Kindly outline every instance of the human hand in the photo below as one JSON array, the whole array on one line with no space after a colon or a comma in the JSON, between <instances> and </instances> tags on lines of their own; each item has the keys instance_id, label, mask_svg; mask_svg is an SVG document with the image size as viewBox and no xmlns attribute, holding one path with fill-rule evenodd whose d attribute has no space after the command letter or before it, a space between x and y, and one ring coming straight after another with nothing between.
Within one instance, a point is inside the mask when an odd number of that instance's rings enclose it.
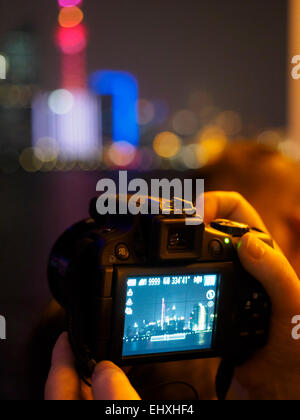
<instances>
[{"instance_id":1,"label":"human hand","mask_svg":"<svg viewBox=\"0 0 300 420\"><path fill-rule=\"evenodd\" d=\"M244 365L236 369L236 379L248 392L251 399L300 399L300 341L292 339L292 318L300 314L300 281L290 264L276 245L274 250L251 233L244 236L241 240L238 251L240 260L245 269L264 286L272 301L272 311L270 335L267 346L260 350ZM205 222L208 223L217 218L225 218L250 225L267 232L265 225L257 213L249 203L237 193L217 192L204 194L205 206Z\"/></svg>"},{"instance_id":2,"label":"human hand","mask_svg":"<svg viewBox=\"0 0 300 420\"><path fill-rule=\"evenodd\" d=\"M52 364L46 385L45 392L45 400L66 400L70 401L81 400L140 400L139 396L130 383L124 372L112 363L107 361L101 362L96 367L91 382L91 388L86 385L79 377L76 371L75 365L75 361L69 341L67 333L63 333L59 338L53 351Z\"/></svg>"}]
</instances>

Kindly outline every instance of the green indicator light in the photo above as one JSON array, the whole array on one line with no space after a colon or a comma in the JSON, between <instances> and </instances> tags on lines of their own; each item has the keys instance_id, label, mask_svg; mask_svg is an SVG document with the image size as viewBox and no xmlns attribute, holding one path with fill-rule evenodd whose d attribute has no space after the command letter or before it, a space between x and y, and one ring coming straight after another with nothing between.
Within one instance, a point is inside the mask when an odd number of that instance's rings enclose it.
<instances>
[{"instance_id":1,"label":"green indicator light","mask_svg":"<svg viewBox=\"0 0 300 420\"><path fill-rule=\"evenodd\" d=\"M225 238L224 241L225 244L228 245L230 244L231 240L229 238Z\"/></svg>"}]
</instances>

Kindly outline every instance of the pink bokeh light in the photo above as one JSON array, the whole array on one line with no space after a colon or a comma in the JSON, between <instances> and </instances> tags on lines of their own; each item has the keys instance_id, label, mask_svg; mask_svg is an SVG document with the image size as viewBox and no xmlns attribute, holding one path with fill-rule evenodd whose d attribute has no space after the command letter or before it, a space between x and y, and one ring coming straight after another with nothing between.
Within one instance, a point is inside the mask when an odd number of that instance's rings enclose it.
<instances>
[{"instance_id":1,"label":"pink bokeh light","mask_svg":"<svg viewBox=\"0 0 300 420\"><path fill-rule=\"evenodd\" d=\"M58 46L64 54L77 54L81 52L86 48L87 42L87 31L83 25L79 25L72 28L66 28L60 27L57 32L56 37L56 41Z\"/></svg>"},{"instance_id":2,"label":"pink bokeh light","mask_svg":"<svg viewBox=\"0 0 300 420\"><path fill-rule=\"evenodd\" d=\"M77 6L82 3L82 0L58 0L59 6L64 7L70 7Z\"/></svg>"}]
</instances>

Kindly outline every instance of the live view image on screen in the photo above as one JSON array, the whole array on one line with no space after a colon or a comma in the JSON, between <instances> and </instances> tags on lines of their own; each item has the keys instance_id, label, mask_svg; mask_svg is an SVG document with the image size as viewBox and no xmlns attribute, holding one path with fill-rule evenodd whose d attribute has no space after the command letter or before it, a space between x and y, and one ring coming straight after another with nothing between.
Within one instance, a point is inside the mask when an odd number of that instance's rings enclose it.
<instances>
[{"instance_id":1,"label":"live view image on screen","mask_svg":"<svg viewBox=\"0 0 300 420\"><path fill-rule=\"evenodd\" d=\"M131 277L127 279L127 283L123 348L123 356L134 356L138 355L212 349L212 345L215 323L217 300L218 274L179 275L143 277Z\"/></svg>"}]
</instances>

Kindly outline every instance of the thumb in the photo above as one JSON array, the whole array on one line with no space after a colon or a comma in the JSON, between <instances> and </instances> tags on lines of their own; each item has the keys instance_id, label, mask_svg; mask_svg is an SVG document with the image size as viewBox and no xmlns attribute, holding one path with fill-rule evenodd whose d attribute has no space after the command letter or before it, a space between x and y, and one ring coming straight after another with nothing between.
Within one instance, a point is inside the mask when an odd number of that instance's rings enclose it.
<instances>
[{"instance_id":1,"label":"thumb","mask_svg":"<svg viewBox=\"0 0 300 420\"><path fill-rule=\"evenodd\" d=\"M242 239L238 247L238 251L241 263L247 272L249 273L262 284L272 301L273 313L274 316L283 317L289 316L299 312L300 308L300 282L295 272L283 254L279 250L275 250L252 234L247 234Z\"/></svg>"},{"instance_id":2,"label":"thumb","mask_svg":"<svg viewBox=\"0 0 300 420\"><path fill-rule=\"evenodd\" d=\"M138 394L132 386L129 381L129 380L123 371L111 362L105 361L98 364L95 369L92 380L92 387L93 395L95 400L141 400Z\"/></svg>"}]
</instances>

